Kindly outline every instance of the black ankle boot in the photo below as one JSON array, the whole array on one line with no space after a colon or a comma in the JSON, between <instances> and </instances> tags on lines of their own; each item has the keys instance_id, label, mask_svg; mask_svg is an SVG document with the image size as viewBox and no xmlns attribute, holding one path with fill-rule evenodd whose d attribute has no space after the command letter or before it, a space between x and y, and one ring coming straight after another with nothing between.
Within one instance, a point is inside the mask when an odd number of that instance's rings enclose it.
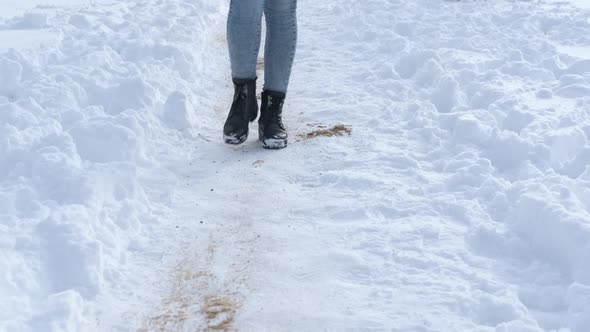
<instances>
[{"instance_id":1,"label":"black ankle boot","mask_svg":"<svg viewBox=\"0 0 590 332\"><path fill-rule=\"evenodd\" d=\"M285 93L272 91L263 91L262 94L261 115L258 122L259 124L259 138L264 148L271 149L280 149L286 147L288 135L282 122L282 109L285 98Z\"/></svg>"},{"instance_id":2,"label":"black ankle boot","mask_svg":"<svg viewBox=\"0 0 590 332\"><path fill-rule=\"evenodd\" d=\"M225 143L232 144L241 144L248 138L248 124L256 119L258 112L258 105L256 97L256 79L233 79L235 91L232 105L225 123L223 131Z\"/></svg>"}]
</instances>

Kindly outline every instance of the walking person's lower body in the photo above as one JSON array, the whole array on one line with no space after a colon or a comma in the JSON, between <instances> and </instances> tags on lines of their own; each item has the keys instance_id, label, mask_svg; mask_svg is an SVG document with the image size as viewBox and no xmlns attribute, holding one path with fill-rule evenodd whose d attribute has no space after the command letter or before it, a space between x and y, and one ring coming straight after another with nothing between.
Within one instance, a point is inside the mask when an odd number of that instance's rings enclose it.
<instances>
[{"instance_id":1,"label":"walking person's lower body","mask_svg":"<svg viewBox=\"0 0 590 332\"><path fill-rule=\"evenodd\" d=\"M258 114L258 103L256 98L257 60L261 42L262 22L263 13L266 21L266 38L264 56L264 76L265 80L262 93L261 114L259 120L259 138L265 148L279 149L287 146L287 133L282 122L282 109L288 87L290 75L296 48L297 34L297 23L296 14L297 0L231 0L227 26L228 42L234 88L234 99L224 126L224 139L227 144L242 144L248 137L248 123L255 120Z\"/></svg>"}]
</instances>

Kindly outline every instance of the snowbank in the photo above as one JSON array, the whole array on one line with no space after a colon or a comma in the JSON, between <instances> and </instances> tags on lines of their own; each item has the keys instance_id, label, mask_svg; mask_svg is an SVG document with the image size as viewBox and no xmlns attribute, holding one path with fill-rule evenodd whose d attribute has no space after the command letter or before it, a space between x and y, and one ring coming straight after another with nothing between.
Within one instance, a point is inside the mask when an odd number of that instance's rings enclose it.
<instances>
[{"instance_id":1,"label":"snowbank","mask_svg":"<svg viewBox=\"0 0 590 332\"><path fill-rule=\"evenodd\" d=\"M158 215L164 209L146 193L146 185L140 178L141 174L160 168L159 150L171 148L159 138L181 134L195 125L192 118L195 107L188 100L206 83L201 80L205 63L215 64L225 59L215 59L207 49L216 36L209 35L207 27L223 19L224 4L211 0L198 0L188 4L181 1L167 1L164 5L149 1L141 4L115 3L76 8L41 8L1 22L2 31L50 32L59 37L56 42L31 51L11 49L0 53L0 272L0 331L80 331L87 322L91 309L87 304L93 303L104 290L116 284L133 248L140 246L150 224L159 223ZM0 4L1 11L12 6L10 2ZM145 15L150 10L160 11L161 15ZM167 22L165 13L177 13Z\"/></svg>"}]
</instances>

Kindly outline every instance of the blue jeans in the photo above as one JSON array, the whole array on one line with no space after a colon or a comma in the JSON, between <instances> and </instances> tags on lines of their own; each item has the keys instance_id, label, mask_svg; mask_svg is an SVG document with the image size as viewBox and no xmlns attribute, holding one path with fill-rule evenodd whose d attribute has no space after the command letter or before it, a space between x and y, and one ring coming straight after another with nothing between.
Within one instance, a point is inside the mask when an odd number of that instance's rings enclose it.
<instances>
[{"instance_id":1,"label":"blue jeans","mask_svg":"<svg viewBox=\"0 0 590 332\"><path fill-rule=\"evenodd\" d=\"M265 79L264 90L276 91L286 93L296 48L297 36L297 25L296 14L297 0L231 0L227 26L228 44L233 79L252 79L257 77L256 68L261 39L261 20L264 13L267 28L264 59L264 75Z\"/></svg>"}]
</instances>

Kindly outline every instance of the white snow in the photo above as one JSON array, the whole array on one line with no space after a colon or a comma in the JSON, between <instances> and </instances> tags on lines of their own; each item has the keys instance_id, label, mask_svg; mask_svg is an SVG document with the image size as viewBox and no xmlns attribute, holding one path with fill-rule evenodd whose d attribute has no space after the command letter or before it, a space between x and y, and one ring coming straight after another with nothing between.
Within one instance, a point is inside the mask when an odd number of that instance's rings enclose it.
<instances>
[{"instance_id":1,"label":"white snow","mask_svg":"<svg viewBox=\"0 0 590 332\"><path fill-rule=\"evenodd\" d=\"M589 2L585 0L570 0L569 2L574 5L584 9L590 9L590 2Z\"/></svg>"},{"instance_id":2,"label":"white snow","mask_svg":"<svg viewBox=\"0 0 590 332\"><path fill-rule=\"evenodd\" d=\"M261 149L254 123L249 141L238 147L223 145L221 130L232 95L225 36L226 1L209 0L81 1L0 1L0 331L180 331L223 330L254 331L590 331L590 27L587 1L299 0L299 46L284 116L290 135L289 147L276 152ZM335 126L338 134L330 138L318 134Z\"/></svg>"},{"instance_id":3,"label":"white snow","mask_svg":"<svg viewBox=\"0 0 590 332\"><path fill-rule=\"evenodd\" d=\"M0 13L0 17L7 18L11 18L22 14L25 19L29 15L31 11L37 10L60 9L66 7L95 4L97 3L104 2L103 0L2 0L2 10Z\"/></svg>"}]
</instances>

